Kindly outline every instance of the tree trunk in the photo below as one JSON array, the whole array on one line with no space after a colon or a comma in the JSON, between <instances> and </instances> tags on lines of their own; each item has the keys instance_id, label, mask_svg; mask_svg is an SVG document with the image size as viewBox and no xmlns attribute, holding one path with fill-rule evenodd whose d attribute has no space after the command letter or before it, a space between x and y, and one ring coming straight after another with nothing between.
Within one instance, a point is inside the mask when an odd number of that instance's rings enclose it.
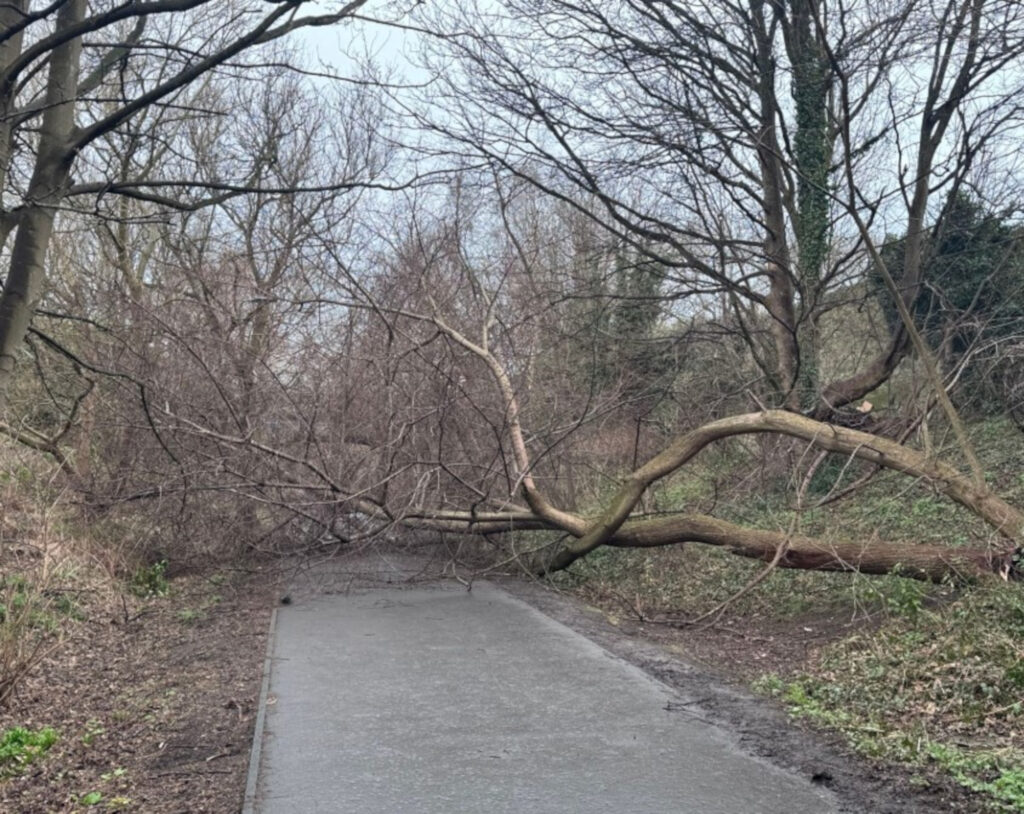
<instances>
[{"instance_id":1,"label":"tree trunk","mask_svg":"<svg viewBox=\"0 0 1024 814\"><path fill-rule=\"evenodd\" d=\"M75 125L74 110L78 85L81 39L76 37L54 49L50 58L46 95L47 108L42 118L36 159L26 198L27 202L17 221L17 230L11 253L9 269L0 299L0 409L4 406L18 351L28 330L45 278L45 260L52 233L56 207L65 194L69 179L72 158L70 144ZM70 28L85 18L86 0L71 0L58 12L57 30Z\"/></svg>"},{"instance_id":2,"label":"tree trunk","mask_svg":"<svg viewBox=\"0 0 1024 814\"><path fill-rule=\"evenodd\" d=\"M800 535L749 528L705 515L687 514L627 523L607 542L609 546L645 548L696 542L721 547L738 556L772 562L778 557L777 567L792 569L855 572L877 575L893 574L927 581L964 580L994 574L1006 577L1015 572L1015 549L994 550L980 547L957 549L933 544L893 543L875 539L863 541L821 539ZM540 570L553 571L565 568L578 558L570 549L562 549Z\"/></svg>"},{"instance_id":3,"label":"tree trunk","mask_svg":"<svg viewBox=\"0 0 1024 814\"><path fill-rule=\"evenodd\" d=\"M799 372L800 356L796 330L795 289L787 235L780 147L776 130L775 63L772 53L771 36L763 18L765 5L757 2L754 18L756 27L757 59L762 75L758 89L760 107L757 152L761 179L762 197L761 204L764 220L763 250L769 289L764 305L770 317L775 356L775 387L781 400L780 404L798 411L800 406L796 380Z\"/></svg>"},{"instance_id":4,"label":"tree trunk","mask_svg":"<svg viewBox=\"0 0 1024 814\"><path fill-rule=\"evenodd\" d=\"M725 547L735 555L773 562L777 555L780 567L814 570L851 571L874 574L894 573L926 580L962 579L995 574L1007 577L1017 575L1020 550L1017 544L1024 529L1024 513L968 479L951 466L891 440L860 431L826 424L779 409L719 419L682 435L652 459L624 478L620 489L601 516L593 520L554 508L538 494L532 480L526 495L531 509L488 514L451 512L408 515L402 520L407 525L456 532L491 534L517 530L546 529L562 531L573 538L535 565L539 573L563 569L602 545L621 547L651 547L696 542ZM630 517L648 486L679 469L715 440L752 433L774 433L799 438L820 449L846 454L920 479L980 517L1008 541L1004 546L956 549L937 545L893 544L876 540L866 541L832 540L753 529L704 515L682 513L652 520Z\"/></svg>"},{"instance_id":5,"label":"tree trunk","mask_svg":"<svg viewBox=\"0 0 1024 814\"><path fill-rule=\"evenodd\" d=\"M779 568L886 575L891 574L932 582L961 581L994 576L1006 578L1019 576L1018 548L991 549L986 547L954 548L934 544L894 543L876 539L857 541L842 539L820 539L802 535L750 528L702 514L677 514L653 519L634 519L626 522L605 544L619 548L649 548L696 543L720 547L737 556L769 562L776 561ZM489 536L515 531L566 530L527 512L514 512L471 515L463 512L442 512L406 517L403 523L412 528ZM563 545L556 549L539 552L530 564L533 571L541 575L565 569L583 556Z\"/></svg>"}]
</instances>

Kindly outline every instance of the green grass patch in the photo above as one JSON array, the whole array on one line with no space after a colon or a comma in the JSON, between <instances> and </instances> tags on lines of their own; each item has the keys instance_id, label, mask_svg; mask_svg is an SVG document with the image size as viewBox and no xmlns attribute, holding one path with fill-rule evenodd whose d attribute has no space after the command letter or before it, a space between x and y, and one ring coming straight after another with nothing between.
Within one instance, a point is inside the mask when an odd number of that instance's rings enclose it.
<instances>
[{"instance_id":1,"label":"green grass patch","mask_svg":"<svg viewBox=\"0 0 1024 814\"><path fill-rule=\"evenodd\" d=\"M0 737L0 778L16 776L21 773L31 764L43 756L56 743L58 736L54 729L48 728L33 731L22 727L14 727L4 731Z\"/></svg>"},{"instance_id":2,"label":"green grass patch","mask_svg":"<svg viewBox=\"0 0 1024 814\"><path fill-rule=\"evenodd\" d=\"M986 750L969 752L957 747L932 742L927 749L929 757L965 787L989 798L993 809L1006 812L1024 812L1024 752L1017 750L1004 750L1000 751Z\"/></svg>"},{"instance_id":3,"label":"green grass patch","mask_svg":"<svg viewBox=\"0 0 1024 814\"><path fill-rule=\"evenodd\" d=\"M140 598L147 599L167 596L170 591L170 583L166 575L168 564L167 560L161 560L148 566L139 568L131 575L128 586L129 591L134 595Z\"/></svg>"},{"instance_id":4,"label":"green grass patch","mask_svg":"<svg viewBox=\"0 0 1024 814\"><path fill-rule=\"evenodd\" d=\"M61 618L69 618L79 620L83 617L75 601L67 594L61 591L52 589L44 589L33 583L25 575L12 575L0 578L0 626L15 626L53 632L59 627Z\"/></svg>"}]
</instances>

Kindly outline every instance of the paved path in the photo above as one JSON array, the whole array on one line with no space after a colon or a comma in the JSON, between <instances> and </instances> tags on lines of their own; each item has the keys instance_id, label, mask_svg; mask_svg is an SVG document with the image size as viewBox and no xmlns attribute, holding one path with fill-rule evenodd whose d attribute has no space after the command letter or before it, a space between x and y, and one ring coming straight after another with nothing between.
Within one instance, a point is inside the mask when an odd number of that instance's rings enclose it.
<instances>
[{"instance_id":1,"label":"paved path","mask_svg":"<svg viewBox=\"0 0 1024 814\"><path fill-rule=\"evenodd\" d=\"M828 792L740 751L736 738L677 705L670 689L579 635L490 585L476 583L471 593L458 586L376 590L317 598L278 610L265 715L245 814L575 814L823 814L837 810Z\"/></svg>"}]
</instances>

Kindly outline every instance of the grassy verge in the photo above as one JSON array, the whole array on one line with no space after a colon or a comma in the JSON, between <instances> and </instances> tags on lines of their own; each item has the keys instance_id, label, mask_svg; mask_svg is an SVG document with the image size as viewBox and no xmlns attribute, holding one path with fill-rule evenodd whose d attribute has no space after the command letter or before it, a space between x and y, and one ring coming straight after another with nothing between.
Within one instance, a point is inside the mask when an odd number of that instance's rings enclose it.
<instances>
[{"instance_id":1,"label":"grassy verge","mask_svg":"<svg viewBox=\"0 0 1024 814\"><path fill-rule=\"evenodd\" d=\"M987 797L993 810L1024 811L1024 739L1021 734L1024 717L1024 594L1017 585L992 585L975 588L947 607L919 613L914 619L892 618L879 628L829 645L809 664L789 676L765 675L755 682L755 688L781 699L793 714L841 731L856 750L870 757L892 760L929 770L944 770L965 787Z\"/></svg>"}]
</instances>

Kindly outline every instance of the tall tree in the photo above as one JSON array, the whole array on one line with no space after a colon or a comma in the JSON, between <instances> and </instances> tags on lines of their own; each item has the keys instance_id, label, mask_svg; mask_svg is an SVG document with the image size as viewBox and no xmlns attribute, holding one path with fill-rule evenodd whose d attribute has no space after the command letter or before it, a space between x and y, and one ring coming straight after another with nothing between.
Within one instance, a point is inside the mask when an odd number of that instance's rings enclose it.
<instances>
[{"instance_id":1,"label":"tall tree","mask_svg":"<svg viewBox=\"0 0 1024 814\"><path fill-rule=\"evenodd\" d=\"M0 177L4 207L0 215L0 241L8 261L0 299L0 402L2 406L18 354L45 285L47 252L58 213L66 209L97 210L106 196L123 196L186 209L260 188L264 180L244 171L254 163L241 157L238 176L202 179L186 175L152 175L136 165L126 178L108 173L99 147L106 138L159 142L161 134L131 128L152 109L189 110L189 91L196 83L221 71L239 75L258 68L259 55L248 67L242 56L300 29L334 24L352 17L368 0L351 0L328 9L298 0L271 4L229 3L218 0L172 0L90 3L85 0L66 0L51 4L15 0L0 9ZM185 200L169 191L191 189Z\"/></svg>"},{"instance_id":2,"label":"tall tree","mask_svg":"<svg viewBox=\"0 0 1024 814\"><path fill-rule=\"evenodd\" d=\"M480 11L424 11L442 39L438 48L435 105L420 116L466 150L568 202L582 194L601 205L587 211L614 233L667 266L666 294L687 290L736 297L739 328L771 388L763 395L777 405L823 416L860 398L884 382L911 347L905 326L894 326L882 352L850 376L820 369L820 320L863 266L862 253L897 222L908 235L897 287L908 303L914 301L926 275L921 242L935 189L955 185L975 171L975 158L1019 124L1022 89L1012 70L1024 53L1024 25L1019 4L1008 0L887 0L704 2L616 3L508 0Z\"/></svg>"}]
</instances>

